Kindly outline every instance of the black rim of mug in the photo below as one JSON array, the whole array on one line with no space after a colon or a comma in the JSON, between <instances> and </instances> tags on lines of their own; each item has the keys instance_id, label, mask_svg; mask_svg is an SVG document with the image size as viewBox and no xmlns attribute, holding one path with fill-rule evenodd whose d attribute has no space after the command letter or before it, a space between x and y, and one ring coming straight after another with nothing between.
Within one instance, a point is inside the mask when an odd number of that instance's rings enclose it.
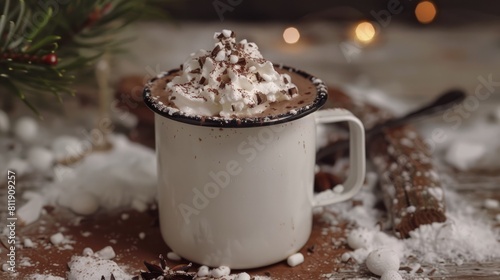
<instances>
[{"instance_id":1,"label":"black rim of mug","mask_svg":"<svg viewBox=\"0 0 500 280\"><path fill-rule=\"evenodd\" d=\"M266 126L289 122L303 117L311 113L316 111L326 103L328 96L327 88L323 81L308 73L291 67L279 64L274 64L275 68L281 69L295 73L311 81L316 88L317 96L311 105L306 106L296 109L295 112L289 112L273 116L250 118L252 117L238 118L206 117L190 115L186 115L181 112L169 112L167 107L156 102L151 95L151 86L156 80L181 70L176 69L161 73L156 77L150 80L145 86L143 92L143 98L146 105L155 113L166 118L188 124L201 126L226 128L247 127L257 127Z\"/></svg>"}]
</instances>

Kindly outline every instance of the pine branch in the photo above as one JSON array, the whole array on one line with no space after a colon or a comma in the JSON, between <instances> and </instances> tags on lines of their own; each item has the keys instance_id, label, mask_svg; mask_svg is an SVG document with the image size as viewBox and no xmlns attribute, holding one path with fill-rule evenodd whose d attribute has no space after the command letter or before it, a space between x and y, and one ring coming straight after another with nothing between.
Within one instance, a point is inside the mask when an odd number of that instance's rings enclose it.
<instances>
[{"instance_id":1,"label":"pine branch","mask_svg":"<svg viewBox=\"0 0 500 280\"><path fill-rule=\"evenodd\" d=\"M53 2L15 0L5 0L0 21L0 85L10 93L18 97L36 113L35 107L26 98L25 93L36 94L49 94L62 101L61 94L74 94L72 84L75 78L75 71L87 68L93 64L103 53L116 50L129 40L128 38L117 40L113 35L117 34L130 24L145 14L154 10L143 0L101 0L69 1L65 4L58 4ZM51 6L50 2L58 5Z\"/></svg>"}]
</instances>

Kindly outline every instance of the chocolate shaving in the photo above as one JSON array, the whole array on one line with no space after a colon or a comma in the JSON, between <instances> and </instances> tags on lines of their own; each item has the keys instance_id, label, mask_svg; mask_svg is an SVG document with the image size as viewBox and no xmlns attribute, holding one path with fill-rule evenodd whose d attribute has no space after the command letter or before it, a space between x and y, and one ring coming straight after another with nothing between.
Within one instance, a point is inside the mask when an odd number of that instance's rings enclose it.
<instances>
[{"instance_id":1,"label":"chocolate shaving","mask_svg":"<svg viewBox=\"0 0 500 280\"><path fill-rule=\"evenodd\" d=\"M235 109L234 105L231 105L232 112L233 111L235 111Z\"/></svg>"},{"instance_id":2,"label":"chocolate shaving","mask_svg":"<svg viewBox=\"0 0 500 280\"><path fill-rule=\"evenodd\" d=\"M205 85L206 79L206 78L202 76L199 81L199 84L203 85L204 83Z\"/></svg>"},{"instance_id":3,"label":"chocolate shaving","mask_svg":"<svg viewBox=\"0 0 500 280\"><path fill-rule=\"evenodd\" d=\"M292 96L298 93L298 91L296 87L292 87L294 88L290 88L288 91L288 93L291 97Z\"/></svg>"},{"instance_id":4,"label":"chocolate shaving","mask_svg":"<svg viewBox=\"0 0 500 280\"><path fill-rule=\"evenodd\" d=\"M284 83L287 84L289 83L288 79L285 77L283 77Z\"/></svg>"},{"instance_id":5,"label":"chocolate shaving","mask_svg":"<svg viewBox=\"0 0 500 280\"><path fill-rule=\"evenodd\" d=\"M183 64L179 64L181 65L179 66L180 70L183 70Z\"/></svg>"},{"instance_id":6,"label":"chocolate shaving","mask_svg":"<svg viewBox=\"0 0 500 280\"><path fill-rule=\"evenodd\" d=\"M189 73L196 74L200 74L201 73L201 69L200 68L196 68L198 69L195 69L189 72Z\"/></svg>"},{"instance_id":7,"label":"chocolate shaving","mask_svg":"<svg viewBox=\"0 0 500 280\"><path fill-rule=\"evenodd\" d=\"M240 58L239 59L236 64L242 65L246 65L246 59L242 57Z\"/></svg>"},{"instance_id":8,"label":"chocolate shaving","mask_svg":"<svg viewBox=\"0 0 500 280\"><path fill-rule=\"evenodd\" d=\"M259 105L267 101L267 96L264 94L260 92L257 92L256 96L257 100L257 104Z\"/></svg>"},{"instance_id":9,"label":"chocolate shaving","mask_svg":"<svg viewBox=\"0 0 500 280\"><path fill-rule=\"evenodd\" d=\"M199 58L198 61L198 62L200 66L200 68L203 68L203 66L206 60L206 56L203 56Z\"/></svg>"},{"instance_id":10,"label":"chocolate shaving","mask_svg":"<svg viewBox=\"0 0 500 280\"><path fill-rule=\"evenodd\" d=\"M216 45L216 47L212 50L211 55L212 57L216 57L218 53L221 49L222 48L218 45Z\"/></svg>"},{"instance_id":11,"label":"chocolate shaving","mask_svg":"<svg viewBox=\"0 0 500 280\"><path fill-rule=\"evenodd\" d=\"M264 81L264 80L258 72L256 72L256 78L259 83Z\"/></svg>"},{"instance_id":12,"label":"chocolate shaving","mask_svg":"<svg viewBox=\"0 0 500 280\"><path fill-rule=\"evenodd\" d=\"M220 35L217 36L217 39L223 39L225 37L223 33L222 32L218 34Z\"/></svg>"}]
</instances>

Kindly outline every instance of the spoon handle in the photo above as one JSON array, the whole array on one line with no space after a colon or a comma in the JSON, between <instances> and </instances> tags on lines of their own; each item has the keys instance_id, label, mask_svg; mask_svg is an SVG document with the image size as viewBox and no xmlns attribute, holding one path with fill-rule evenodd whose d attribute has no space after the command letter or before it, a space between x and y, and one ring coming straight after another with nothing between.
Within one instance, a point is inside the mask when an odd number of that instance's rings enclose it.
<instances>
[{"instance_id":1,"label":"spoon handle","mask_svg":"<svg viewBox=\"0 0 500 280\"><path fill-rule=\"evenodd\" d=\"M384 129L401 125L418 118L430 116L436 113L444 111L461 102L465 99L466 95L464 91L456 89L452 89L442 94L432 102L409 113L403 116L390 119L373 127L365 132L365 139L368 141L374 136L380 133ZM331 154L348 148L349 142L348 138L334 143L319 150L316 155L317 161L321 161L326 157Z\"/></svg>"}]
</instances>

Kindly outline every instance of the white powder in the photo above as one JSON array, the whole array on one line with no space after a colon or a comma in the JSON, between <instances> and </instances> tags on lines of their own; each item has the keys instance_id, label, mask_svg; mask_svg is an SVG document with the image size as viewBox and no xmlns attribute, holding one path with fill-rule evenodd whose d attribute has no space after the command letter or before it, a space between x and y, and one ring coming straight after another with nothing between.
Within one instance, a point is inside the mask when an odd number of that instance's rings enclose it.
<instances>
[{"instance_id":1,"label":"white powder","mask_svg":"<svg viewBox=\"0 0 500 280\"><path fill-rule=\"evenodd\" d=\"M87 215L94 213L99 209L133 208L139 211L147 211L147 205L153 202L156 194L156 161L154 151L141 145L130 142L124 135L111 135L110 140L114 147L109 151L91 153L81 160L68 167L62 168L58 166L54 167L55 180L40 188L29 198L27 203L21 206L17 213L20 219L26 224L32 223L38 219L45 204L57 204L69 208L78 214Z\"/></svg>"},{"instance_id":2,"label":"white powder","mask_svg":"<svg viewBox=\"0 0 500 280\"><path fill-rule=\"evenodd\" d=\"M380 231L377 222L383 219L384 213L373 207L378 200L373 186L365 185L360 192L353 198L363 204L353 207L350 201L330 206L326 209L335 213L341 217L358 225L358 227L348 234L348 243L355 250L345 253L341 259L346 262L350 257L360 264L364 262L371 251L382 248L394 250L403 263L410 258L424 264L435 264L441 262L449 262L460 264L467 262L483 262L500 257L500 229L492 227L493 220L480 217L480 213L472 208L467 208L468 202L451 189L447 191L447 221L443 223L437 223L422 226L410 233L410 238L402 240L394 237L392 233ZM442 192L430 189L436 196L443 197ZM327 221L332 219L326 211L323 220Z\"/></svg>"},{"instance_id":3,"label":"white powder","mask_svg":"<svg viewBox=\"0 0 500 280\"><path fill-rule=\"evenodd\" d=\"M101 279L102 275L107 280L111 280L111 275L112 273L116 280L120 280L131 279L133 276L126 273L123 269L119 267L117 263L113 261L100 259L96 257L80 256L73 256L68 264L70 270L67 276L68 280L93 279Z\"/></svg>"},{"instance_id":4,"label":"white powder","mask_svg":"<svg viewBox=\"0 0 500 280\"><path fill-rule=\"evenodd\" d=\"M58 276L48 275L36 274L32 274L34 275L30 275L28 279L31 280L64 280L64 278Z\"/></svg>"}]
</instances>

